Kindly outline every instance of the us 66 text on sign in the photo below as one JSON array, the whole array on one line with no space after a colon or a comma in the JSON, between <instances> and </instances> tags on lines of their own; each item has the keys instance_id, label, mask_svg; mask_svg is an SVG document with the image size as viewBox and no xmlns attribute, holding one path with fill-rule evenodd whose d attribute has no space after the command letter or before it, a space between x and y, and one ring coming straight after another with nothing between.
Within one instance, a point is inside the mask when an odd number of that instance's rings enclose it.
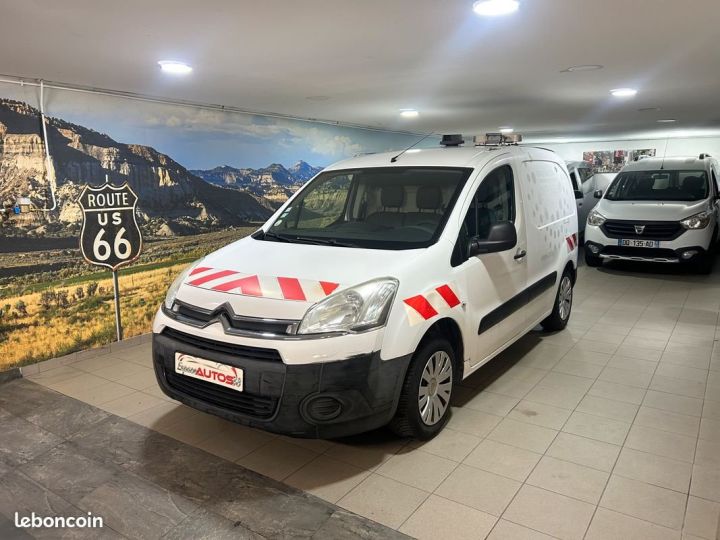
<instances>
[{"instance_id":1,"label":"us 66 text on sign","mask_svg":"<svg viewBox=\"0 0 720 540\"><path fill-rule=\"evenodd\" d=\"M140 254L142 247L142 237L135 215L138 198L127 183L117 186L107 183L101 186L86 186L77 201L83 212L83 224L80 241L81 250L84 258L92 264L108 267L114 270L135 260Z\"/></svg>"}]
</instances>

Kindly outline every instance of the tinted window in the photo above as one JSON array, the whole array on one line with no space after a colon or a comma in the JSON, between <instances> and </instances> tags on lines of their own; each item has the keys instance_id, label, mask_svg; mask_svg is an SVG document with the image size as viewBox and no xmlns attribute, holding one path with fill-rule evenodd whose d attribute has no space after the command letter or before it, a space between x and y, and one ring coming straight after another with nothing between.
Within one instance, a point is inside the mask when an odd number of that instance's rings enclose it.
<instances>
[{"instance_id":1,"label":"tinted window","mask_svg":"<svg viewBox=\"0 0 720 540\"><path fill-rule=\"evenodd\" d=\"M694 201L708 198L709 188L706 172L698 170L681 171L675 170L659 170L657 171L630 171L619 174L613 182L607 192L606 199L616 201L630 200L643 201Z\"/></svg>"},{"instance_id":2,"label":"tinted window","mask_svg":"<svg viewBox=\"0 0 720 540\"><path fill-rule=\"evenodd\" d=\"M437 240L460 192L472 169L461 168L389 167L326 172L319 175L286 207L270 228L264 240L341 245L382 249L409 249L429 246Z\"/></svg>"},{"instance_id":3,"label":"tinted window","mask_svg":"<svg viewBox=\"0 0 720 540\"><path fill-rule=\"evenodd\" d=\"M515 203L513 171L510 166L503 166L489 173L482 182L474 195L469 209L464 219L452 261L455 265L467 259L467 244L469 239L476 237L483 239L487 238L490 229L493 224L503 221L515 222Z\"/></svg>"}]
</instances>

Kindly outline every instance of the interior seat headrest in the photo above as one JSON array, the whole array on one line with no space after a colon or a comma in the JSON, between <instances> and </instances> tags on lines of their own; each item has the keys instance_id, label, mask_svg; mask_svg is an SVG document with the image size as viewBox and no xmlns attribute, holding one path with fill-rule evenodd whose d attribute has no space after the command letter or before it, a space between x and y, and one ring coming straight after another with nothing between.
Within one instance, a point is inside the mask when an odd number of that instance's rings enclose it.
<instances>
[{"instance_id":1,"label":"interior seat headrest","mask_svg":"<svg viewBox=\"0 0 720 540\"><path fill-rule=\"evenodd\" d=\"M405 199L405 191L403 186L388 185L381 188L381 203L383 207L398 208L402 207Z\"/></svg>"},{"instance_id":2,"label":"interior seat headrest","mask_svg":"<svg viewBox=\"0 0 720 540\"><path fill-rule=\"evenodd\" d=\"M442 206L442 190L437 186L420 186L416 195L416 204L419 210L439 210Z\"/></svg>"}]
</instances>

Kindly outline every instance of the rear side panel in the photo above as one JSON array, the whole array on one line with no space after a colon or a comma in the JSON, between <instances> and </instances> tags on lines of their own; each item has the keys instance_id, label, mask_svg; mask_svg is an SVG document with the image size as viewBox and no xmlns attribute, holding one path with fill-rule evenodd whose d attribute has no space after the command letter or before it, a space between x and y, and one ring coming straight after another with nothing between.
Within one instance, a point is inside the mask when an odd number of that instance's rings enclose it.
<instances>
[{"instance_id":1,"label":"rear side panel","mask_svg":"<svg viewBox=\"0 0 720 540\"><path fill-rule=\"evenodd\" d=\"M556 285L567 263L572 261L573 267L577 267L578 239L578 226L576 204L567 171L564 164L545 160L528 160L523 163L522 168L523 180L521 184L527 217L528 257L528 286L534 290L534 299L527 305L529 322L538 320L549 314L552 309L557 287Z\"/></svg>"}]
</instances>

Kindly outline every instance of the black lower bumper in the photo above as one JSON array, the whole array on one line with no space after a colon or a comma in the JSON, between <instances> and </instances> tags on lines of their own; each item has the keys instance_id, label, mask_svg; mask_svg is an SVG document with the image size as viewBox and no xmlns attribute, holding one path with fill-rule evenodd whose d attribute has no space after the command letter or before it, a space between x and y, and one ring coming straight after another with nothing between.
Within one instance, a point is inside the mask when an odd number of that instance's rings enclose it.
<instances>
[{"instance_id":1,"label":"black lower bumper","mask_svg":"<svg viewBox=\"0 0 720 540\"><path fill-rule=\"evenodd\" d=\"M262 359L225 352L223 344L199 339L193 335L184 340L182 335L174 330L172 336L161 333L153 335L153 355L155 371L159 385L165 394L193 408L245 425L288 435L311 438L333 438L367 431L386 425L394 415L407 368L411 355L382 361L379 352L357 356L340 361L313 364L289 365L277 359ZM244 377L243 392L175 373L174 364L176 351L243 369Z\"/></svg>"},{"instance_id":2,"label":"black lower bumper","mask_svg":"<svg viewBox=\"0 0 720 540\"><path fill-rule=\"evenodd\" d=\"M647 248L611 245L602 245L594 242L588 241L584 247L592 254L605 260L622 260L646 262L671 263L693 263L699 260L705 256L707 252L703 247L697 246L690 246L676 249L658 248ZM692 253L689 257L683 254Z\"/></svg>"}]
</instances>

